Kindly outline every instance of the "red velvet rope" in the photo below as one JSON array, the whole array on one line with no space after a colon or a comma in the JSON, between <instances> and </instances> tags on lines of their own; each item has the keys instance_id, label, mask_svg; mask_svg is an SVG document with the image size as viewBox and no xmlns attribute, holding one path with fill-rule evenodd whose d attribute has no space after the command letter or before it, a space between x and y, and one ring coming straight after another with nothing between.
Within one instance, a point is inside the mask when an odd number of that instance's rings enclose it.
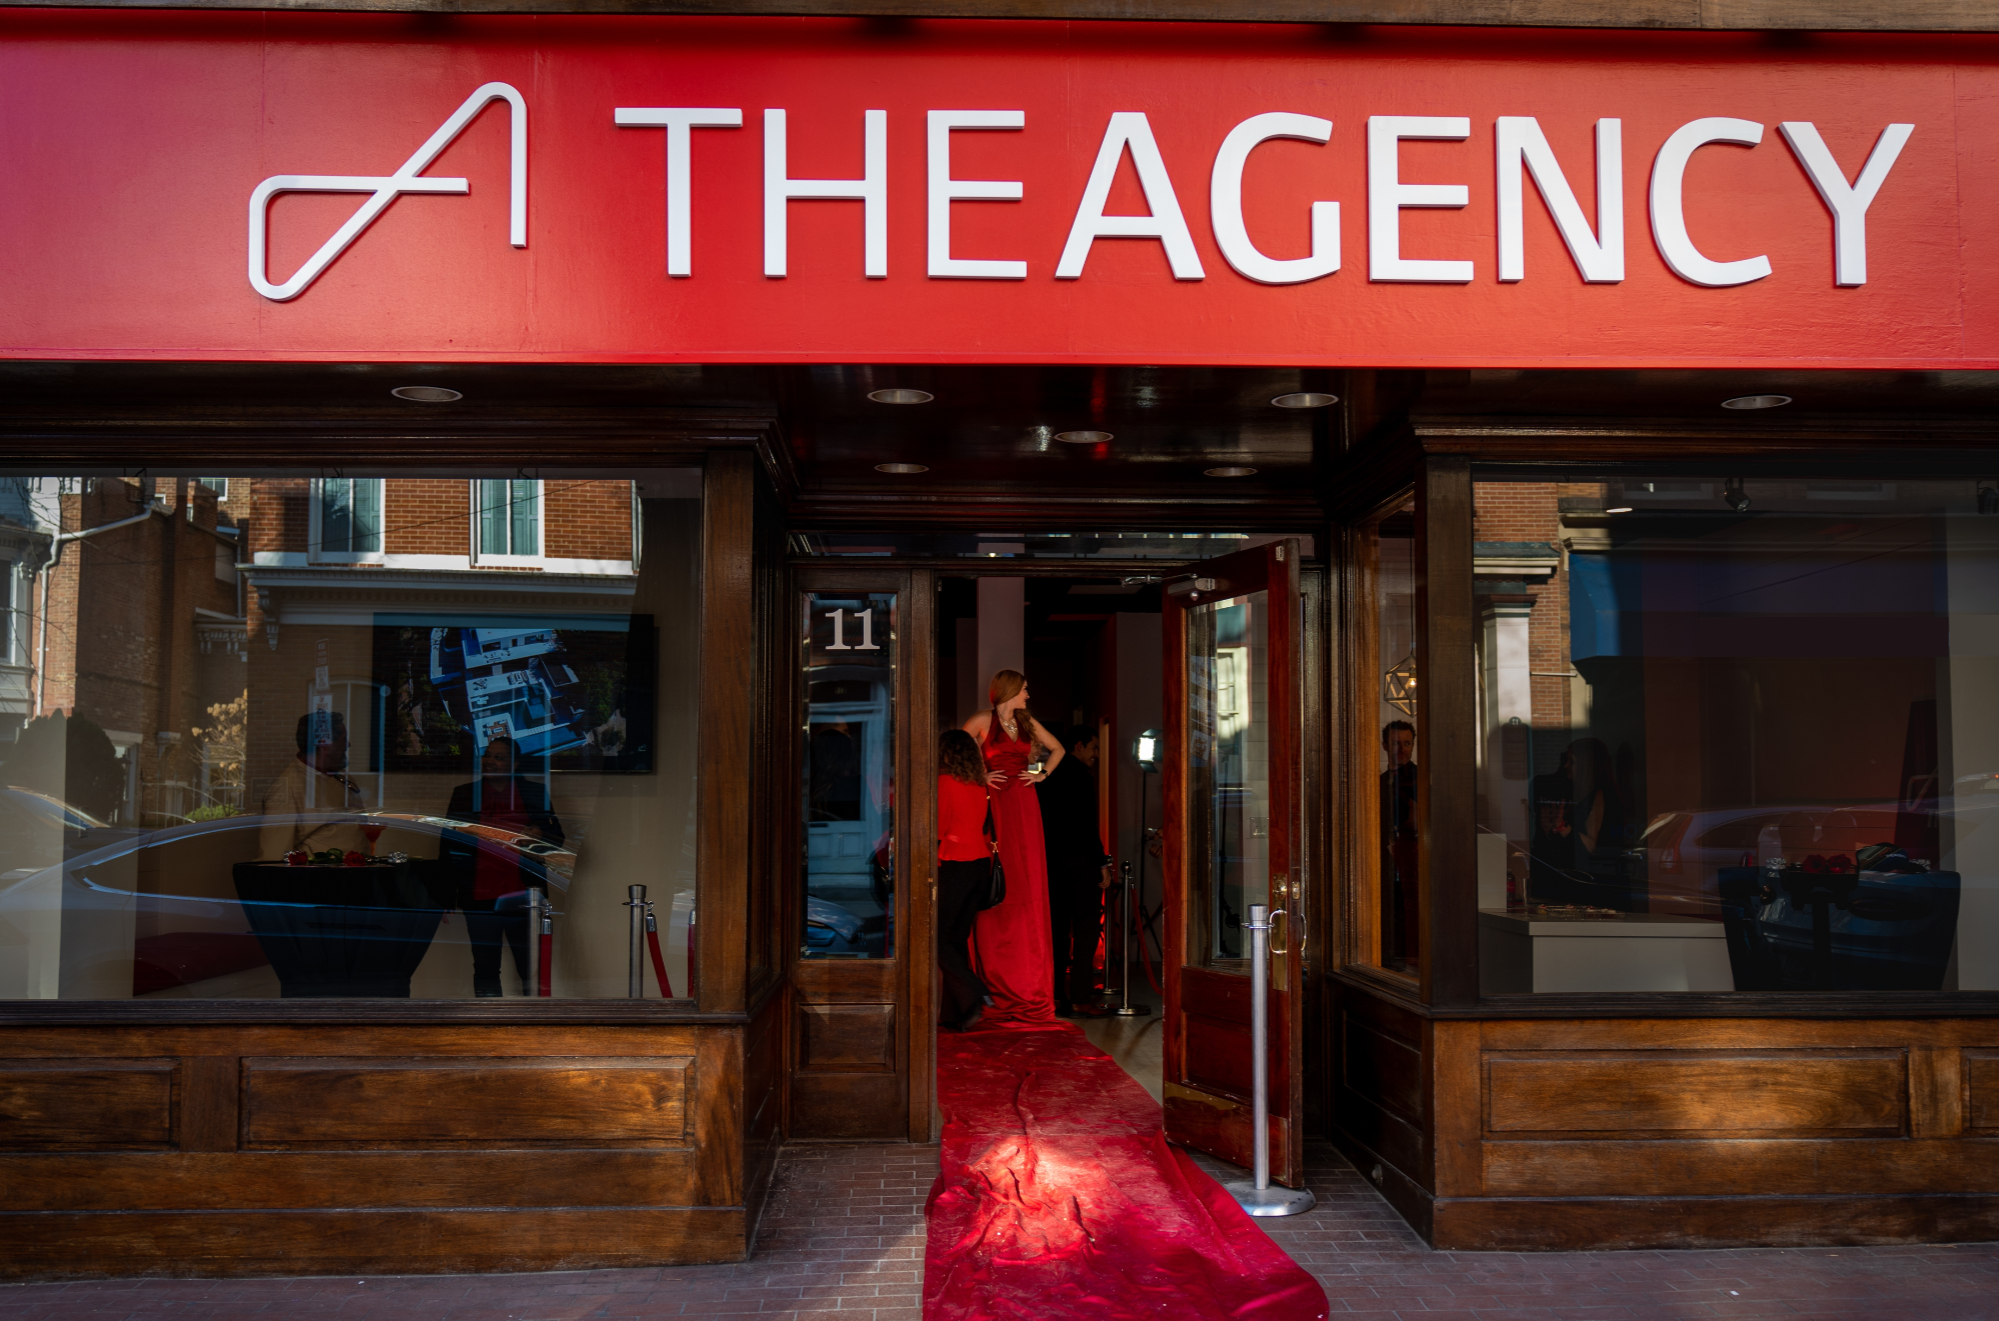
<instances>
[{"instance_id":1,"label":"red velvet rope","mask_svg":"<svg viewBox=\"0 0 1999 1321\"><path fill-rule=\"evenodd\" d=\"M658 930L649 928L646 933L652 963L663 998L669 999L674 998L662 953Z\"/></svg>"}]
</instances>

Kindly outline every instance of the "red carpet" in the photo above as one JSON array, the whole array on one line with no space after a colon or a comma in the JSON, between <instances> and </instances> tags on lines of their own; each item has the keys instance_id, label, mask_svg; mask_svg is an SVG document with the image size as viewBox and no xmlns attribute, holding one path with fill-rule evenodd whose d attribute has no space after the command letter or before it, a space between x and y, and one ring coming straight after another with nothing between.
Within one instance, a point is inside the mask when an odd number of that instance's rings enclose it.
<instances>
[{"instance_id":1,"label":"red carpet","mask_svg":"<svg viewBox=\"0 0 1999 1321\"><path fill-rule=\"evenodd\" d=\"M1126 1318L1170 1318L1206 1321L1309 1321L1329 1313L1323 1288L1271 1241L1219 1186L1162 1136L1159 1107L1137 1082L1072 1026L978 1031L938 1037L938 1091L945 1118L940 1175L930 1195L923 1295L925 1321L1122 1321Z\"/></svg>"}]
</instances>

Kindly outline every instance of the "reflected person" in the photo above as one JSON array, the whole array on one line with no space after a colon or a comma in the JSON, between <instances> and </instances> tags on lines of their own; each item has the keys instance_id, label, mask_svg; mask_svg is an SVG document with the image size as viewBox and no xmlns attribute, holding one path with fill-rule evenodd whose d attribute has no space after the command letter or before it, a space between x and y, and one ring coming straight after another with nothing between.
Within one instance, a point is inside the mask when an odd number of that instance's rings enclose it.
<instances>
[{"instance_id":1,"label":"reflected person","mask_svg":"<svg viewBox=\"0 0 1999 1321\"><path fill-rule=\"evenodd\" d=\"M528 970L526 892L530 885L546 885L545 872L527 865L531 855L492 845L475 848L466 843L446 848L459 866L460 903L464 912L473 956L475 998L501 997L500 944L503 937L510 948L526 995L533 995L536 988L527 985ZM455 820L491 826L515 836L528 836L556 846L566 839L544 784L517 774L517 744L505 735L490 740L481 756L481 778L455 787L445 814Z\"/></svg>"},{"instance_id":2,"label":"reflected person","mask_svg":"<svg viewBox=\"0 0 1999 1321\"><path fill-rule=\"evenodd\" d=\"M319 852L331 849L369 853L372 849L361 825L327 818L365 811L365 800L359 787L345 774L350 743L342 714L336 711L314 711L299 717L294 735L298 754L266 791L260 810L265 822L259 832L259 857L276 862L295 850Z\"/></svg>"},{"instance_id":3,"label":"reflected person","mask_svg":"<svg viewBox=\"0 0 1999 1321\"><path fill-rule=\"evenodd\" d=\"M1414 761L1415 729L1410 721L1397 719L1386 724L1381 735L1387 766L1380 775L1379 824L1383 962L1415 965L1419 954L1417 860L1418 769Z\"/></svg>"}]
</instances>

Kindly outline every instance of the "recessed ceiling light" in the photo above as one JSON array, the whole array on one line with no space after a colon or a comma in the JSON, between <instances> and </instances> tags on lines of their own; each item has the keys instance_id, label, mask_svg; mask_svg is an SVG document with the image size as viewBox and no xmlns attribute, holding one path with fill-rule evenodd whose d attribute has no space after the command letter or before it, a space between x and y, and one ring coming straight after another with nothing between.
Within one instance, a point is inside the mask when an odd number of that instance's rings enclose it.
<instances>
[{"instance_id":1,"label":"recessed ceiling light","mask_svg":"<svg viewBox=\"0 0 1999 1321\"><path fill-rule=\"evenodd\" d=\"M1791 396L1779 394L1757 394L1735 397L1722 401L1721 407L1734 410L1759 410L1781 407L1794 402Z\"/></svg>"},{"instance_id":2,"label":"recessed ceiling light","mask_svg":"<svg viewBox=\"0 0 1999 1321\"><path fill-rule=\"evenodd\" d=\"M908 388L887 388L869 392L866 397L872 401L884 404L899 405L917 405L933 401L936 396L923 390Z\"/></svg>"},{"instance_id":3,"label":"recessed ceiling light","mask_svg":"<svg viewBox=\"0 0 1999 1321\"><path fill-rule=\"evenodd\" d=\"M1057 433L1054 439L1065 444L1082 445L1106 444L1114 439L1113 433L1099 430L1075 430Z\"/></svg>"},{"instance_id":4,"label":"recessed ceiling light","mask_svg":"<svg viewBox=\"0 0 1999 1321\"><path fill-rule=\"evenodd\" d=\"M875 470L884 473L900 475L910 475L923 473L929 471L926 465L910 463L893 462L875 465Z\"/></svg>"},{"instance_id":5,"label":"recessed ceiling light","mask_svg":"<svg viewBox=\"0 0 1999 1321\"><path fill-rule=\"evenodd\" d=\"M1627 506L1608 508L1604 512L1607 514L1625 514L1633 512L1633 507Z\"/></svg>"},{"instance_id":6,"label":"recessed ceiling light","mask_svg":"<svg viewBox=\"0 0 1999 1321\"><path fill-rule=\"evenodd\" d=\"M1272 399L1271 403L1277 407L1291 409L1310 409L1326 407L1338 402L1338 396L1329 393L1317 392L1295 392L1280 395Z\"/></svg>"},{"instance_id":7,"label":"recessed ceiling light","mask_svg":"<svg viewBox=\"0 0 1999 1321\"><path fill-rule=\"evenodd\" d=\"M1204 474L1211 477L1224 478L1247 477L1255 474L1258 470L1254 467L1240 466L1221 466L1204 470Z\"/></svg>"},{"instance_id":8,"label":"recessed ceiling light","mask_svg":"<svg viewBox=\"0 0 1999 1321\"><path fill-rule=\"evenodd\" d=\"M391 390L392 395L403 400L430 403L442 403L460 400L463 396L460 391L444 387L424 385L397 386Z\"/></svg>"}]
</instances>

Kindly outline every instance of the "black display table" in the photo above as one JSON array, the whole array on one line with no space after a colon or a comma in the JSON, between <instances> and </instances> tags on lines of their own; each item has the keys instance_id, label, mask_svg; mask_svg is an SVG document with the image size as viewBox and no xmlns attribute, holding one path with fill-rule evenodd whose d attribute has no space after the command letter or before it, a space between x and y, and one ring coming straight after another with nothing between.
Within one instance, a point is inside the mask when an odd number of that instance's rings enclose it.
<instances>
[{"instance_id":1,"label":"black display table","mask_svg":"<svg viewBox=\"0 0 1999 1321\"><path fill-rule=\"evenodd\" d=\"M410 998L410 978L429 949L446 907L432 893L431 862L411 860L400 863L349 867L291 866L283 863L255 862L234 864L233 879L249 923L280 982L284 998L364 997Z\"/></svg>"}]
</instances>

